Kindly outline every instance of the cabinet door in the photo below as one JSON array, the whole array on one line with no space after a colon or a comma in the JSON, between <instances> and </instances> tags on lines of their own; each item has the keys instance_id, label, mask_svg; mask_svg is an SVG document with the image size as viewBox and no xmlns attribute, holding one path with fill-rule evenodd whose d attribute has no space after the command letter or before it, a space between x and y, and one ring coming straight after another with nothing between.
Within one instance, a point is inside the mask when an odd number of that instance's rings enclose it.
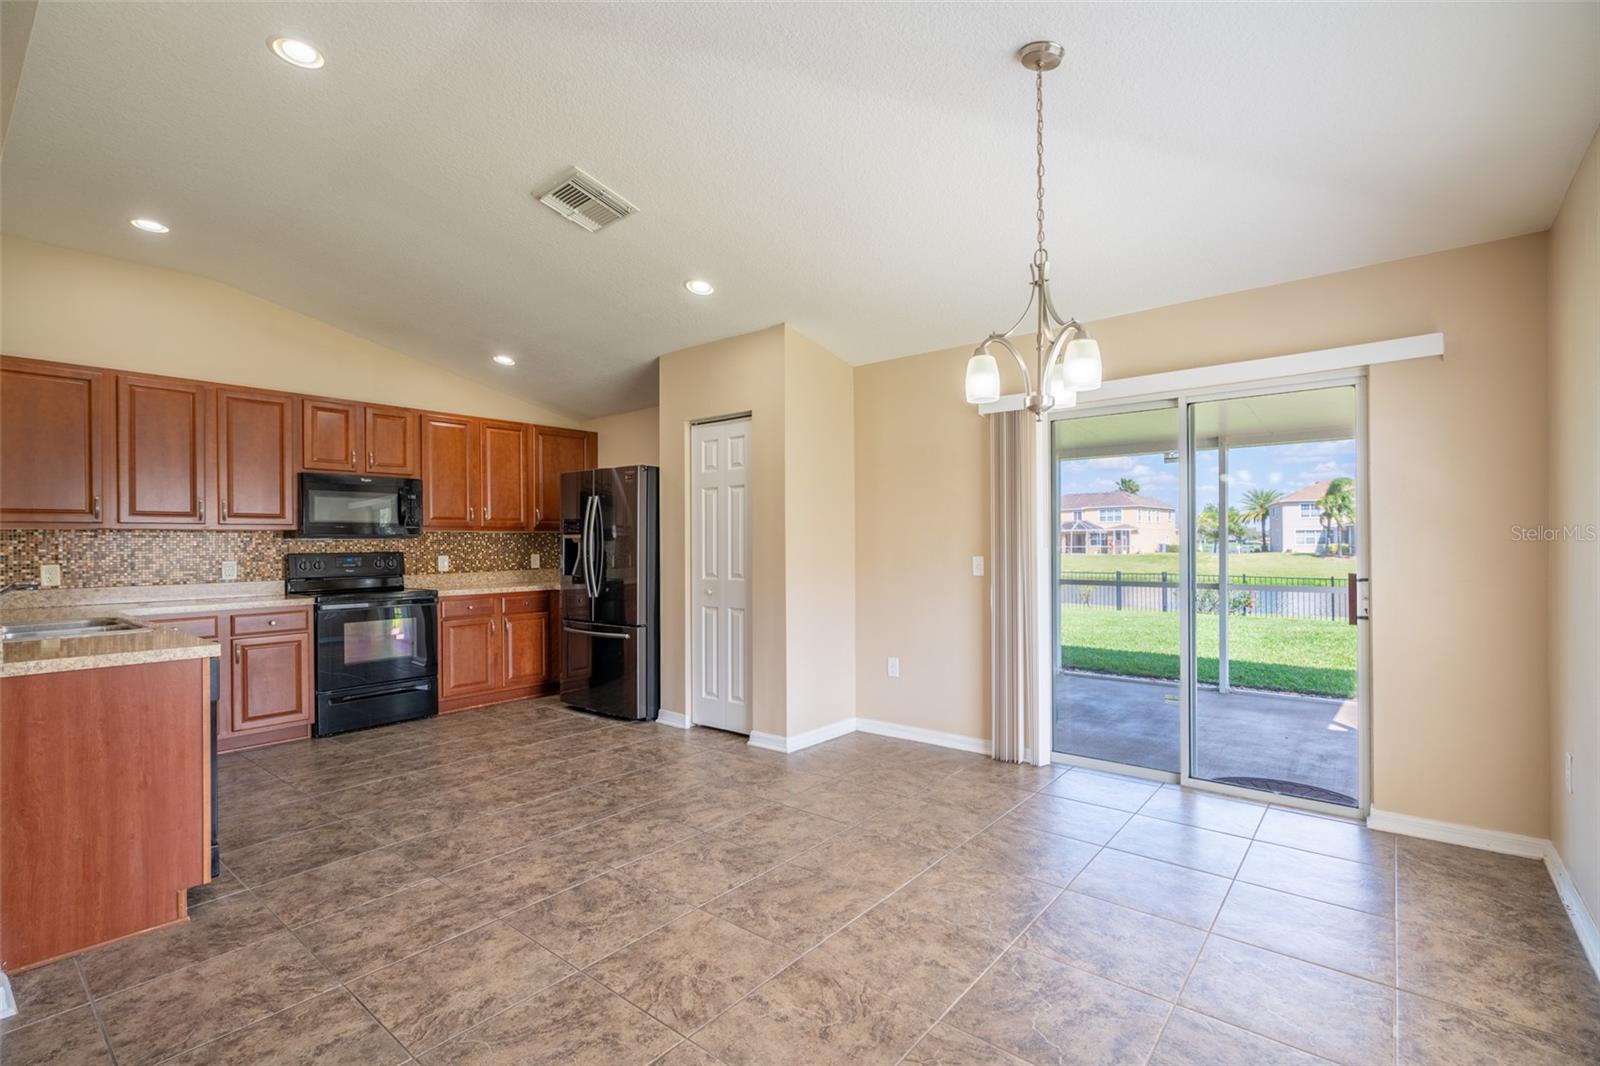
<instances>
[{"instance_id":1,"label":"cabinet door","mask_svg":"<svg viewBox=\"0 0 1600 1066\"><path fill-rule=\"evenodd\" d=\"M62 524L97 525L102 524L103 436L107 423L107 377L99 371L7 360L0 364L0 523L20 525Z\"/></svg>"},{"instance_id":2,"label":"cabinet door","mask_svg":"<svg viewBox=\"0 0 1600 1066\"><path fill-rule=\"evenodd\" d=\"M550 677L550 615L547 610L506 613L501 617L500 634L500 648L501 668L500 687L509 688L541 684Z\"/></svg>"},{"instance_id":3,"label":"cabinet door","mask_svg":"<svg viewBox=\"0 0 1600 1066\"><path fill-rule=\"evenodd\" d=\"M207 443L207 388L199 383L119 374L117 378L117 410L118 520L125 525L205 526L207 519L208 466Z\"/></svg>"},{"instance_id":4,"label":"cabinet door","mask_svg":"<svg viewBox=\"0 0 1600 1066\"><path fill-rule=\"evenodd\" d=\"M359 470L358 455L361 449L360 404L306 398L302 400L302 469L353 472Z\"/></svg>"},{"instance_id":5,"label":"cabinet door","mask_svg":"<svg viewBox=\"0 0 1600 1066\"><path fill-rule=\"evenodd\" d=\"M416 411L397 408L365 406L363 410L363 426L366 452L364 469L367 473L398 477L416 477L419 469L419 417Z\"/></svg>"},{"instance_id":6,"label":"cabinet door","mask_svg":"<svg viewBox=\"0 0 1600 1066\"><path fill-rule=\"evenodd\" d=\"M311 638L307 632L231 638L229 643L232 666L229 725L231 734L311 722L315 707L314 701Z\"/></svg>"},{"instance_id":7,"label":"cabinet door","mask_svg":"<svg viewBox=\"0 0 1600 1066\"><path fill-rule=\"evenodd\" d=\"M478 526L487 529L525 529L531 527L528 518L527 427L520 423L480 422L480 490L482 512Z\"/></svg>"},{"instance_id":8,"label":"cabinet door","mask_svg":"<svg viewBox=\"0 0 1600 1066\"><path fill-rule=\"evenodd\" d=\"M580 431L535 427L534 511L535 529L559 529L561 517L560 478L562 473L593 468L597 460L594 434Z\"/></svg>"},{"instance_id":9,"label":"cabinet door","mask_svg":"<svg viewBox=\"0 0 1600 1066\"><path fill-rule=\"evenodd\" d=\"M293 461L294 422L297 404L295 397L284 394L220 388L216 389L217 461L217 518L220 525L253 528L292 527L295 523L296 506Z\"/></svg>"},{"instance_id":10,"label":"cabinet door","mask_svg":"<svg viewBox=\"0 0 1600 1066\"><path fill-rule=\"evenodd\" d=\"M440 698L445 701L453 697L493 691L500 687L495 648L496 622L491 610L482 617L462 617L445 619L440 624Z\"/></svg>"},{"instance_id":11,"label":"cabinet door","mask_svg":"<svg viewBox=\"0 0 1600 1066\"><path fill-rule=\"evenodd\" d=\"M478 523L474 438L477 426L473 420L444 415L422 415L421 435L424 525L434 529L456 529L475 528Z\"/></svg>"}]
</instances>

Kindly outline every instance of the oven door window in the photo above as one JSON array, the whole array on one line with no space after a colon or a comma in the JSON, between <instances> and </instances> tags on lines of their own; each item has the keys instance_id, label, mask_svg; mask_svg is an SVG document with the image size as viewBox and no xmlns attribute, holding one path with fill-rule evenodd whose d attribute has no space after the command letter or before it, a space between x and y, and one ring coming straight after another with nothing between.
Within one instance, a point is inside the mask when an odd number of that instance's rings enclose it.
<instances>
[{"instance_id":1,"label":"oven door window","mask_svg":"<svg viewBox=\"0 0 1600 1066\"><path fill-rule=\"evenodd\" d=\"M352 533L358 532L379 533L399 531L402 527L399 495L392 491L375 490L329 489L308 486L304 500L305 512L301 519L305 528Z\"/></svg>"},{"instance_id":2,"label":"oven door window","mask_svg":"<svg viewBox=\"0 0 1600 1066\"><path fill-rule=\"evenodd\" d=\"M326 691L435 675L435 640L432 605L406 604L349 608L319 609L317 669L320 689Z\"/></svg>"}]
</instances>

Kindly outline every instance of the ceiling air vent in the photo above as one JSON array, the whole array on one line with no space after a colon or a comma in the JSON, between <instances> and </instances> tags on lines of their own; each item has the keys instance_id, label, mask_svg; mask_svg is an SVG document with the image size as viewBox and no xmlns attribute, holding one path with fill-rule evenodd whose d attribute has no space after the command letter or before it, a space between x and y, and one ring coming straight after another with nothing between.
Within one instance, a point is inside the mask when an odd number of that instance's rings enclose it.
<instances>
[{"instance_id":1,"label":"ceiling air vent","mask_svg":"<svg viewBox=\"0 0 1600 1066\"><path fill-rule=\"evenodd\" d=\"M539 197L541 202L574 223L593 233L637 211L635 206L592 176L575 167L554 187Z\"/></svg>"}]
</instances>

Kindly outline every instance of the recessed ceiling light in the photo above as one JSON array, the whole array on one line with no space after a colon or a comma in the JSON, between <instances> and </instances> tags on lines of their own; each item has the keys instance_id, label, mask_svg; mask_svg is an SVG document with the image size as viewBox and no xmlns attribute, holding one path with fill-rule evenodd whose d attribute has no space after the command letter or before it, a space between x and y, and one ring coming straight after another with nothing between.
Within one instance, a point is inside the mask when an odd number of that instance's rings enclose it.
<instances>
[{"instance_id":1,"label":"recessed ceiling light","mask_svg":"<svg viewBox=\"0 0 1600 1066\"><path fill-rule=\"evenodd\" d=\"M498 364L504 366L514 366L516 362L514 358L508 355L500 354L493 356L493 361Z\"/></svg>"},{"instance_id":2,"label":"recessed ceiling light","mask_svg":"<svg viewBox=\"0 0 1600 1066\"><path fill-rule=\"evenodd\" d=\"M715 292L715 288L710 282L702 279L691 279L684 283L685 288L690 292L698 296L709 296Z\"/></svg>"},{"instance_id":3,"label":"recessed ceiling light","mask_svg":"<svg viewBox=\"0 0 1600 1066\"><path fill-rule=\"evenodd\" d=\"M142 218L130 219L130 224L141 231L157 234L165 234L169 232L169 227L154 219Z\"/></svg>"},{"instance_id":4,"label":"recessed ceiling light","mask_svg":"<svg viewBox=\"0 0 1600 1066\"><path fill-rule=\"evenodd\" d=\"M324 65L324 58L318 49L306 42L297 39L279 36L268 41L272 50L280 59L295 66L307 69L318 69Z\"/></svg>"}]
</instances>

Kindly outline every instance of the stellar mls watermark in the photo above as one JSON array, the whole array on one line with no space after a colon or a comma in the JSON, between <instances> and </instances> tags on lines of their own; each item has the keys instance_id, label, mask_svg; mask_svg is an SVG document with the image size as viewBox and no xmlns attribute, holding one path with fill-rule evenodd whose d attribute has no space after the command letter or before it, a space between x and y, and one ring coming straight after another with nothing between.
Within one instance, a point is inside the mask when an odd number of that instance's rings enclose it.
<instances>
[{"instance_id":1,"label":"stellar mls watermark","mask_svg":"<svg viewBox=\"0 0 1600 1066\"><path fill-rule=\"evenodd\" d=\"M1593 543L1600 539L1600 526L1593 524L1580 525L1550 526L1511 526L1511 539L1516 542L1556 542Z\"/></svg>"}]
</instances>

